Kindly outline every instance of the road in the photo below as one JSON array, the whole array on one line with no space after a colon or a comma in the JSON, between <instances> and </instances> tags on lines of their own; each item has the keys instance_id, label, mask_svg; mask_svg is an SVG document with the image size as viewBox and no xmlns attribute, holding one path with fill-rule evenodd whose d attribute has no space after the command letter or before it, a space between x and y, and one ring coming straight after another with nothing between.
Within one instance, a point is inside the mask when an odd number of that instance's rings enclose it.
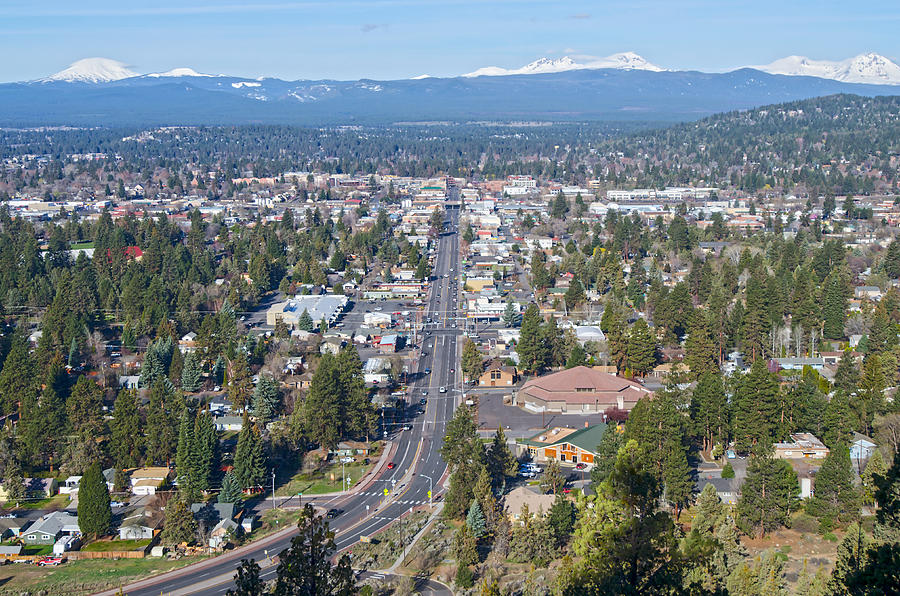
<instances>
[{"instance_id":1,"label":"road","mask_svg":"<svg viewBox=\"0 0 900 596\"><path fill-rule=\"evenodd\" d=\"M448 210L448 221L444 223L451 231L440 236L436 256L426 316L441 323L430 328L430 337L422 343L432 345L418 361L418 372L410 382L410 402L414 403L423 397L422 390L428 391L426 411L410 423L411 431L395 431L390 439L397 445L393 469L385 468L367 489L353 494L314 502L318 505L343 509L343 513L330 524L335 531L338 550L350 549L364 535L373 535L417 507L428 506L430 489L435 497L444 490L440 484L447 467L439 456L446 424L452 416L461 397L461 375L455 369L459 360L459 329L454 325L458 312L451 281L459 277L458 209ZM210 596L223 594L233 586L233 575L241 559L252 558L262 563L264 580L274 578L275 566L266 566L264 560L288 547L294 532L280 534L278 539L267 539L213 559L124 587L129 596L193 595ZM440 387L447 388L447 393L438 392ZM440 594L439 583L432 587ZM424 375L425 369L432 369L430 374Z\"/></svg>"}]
</instances>

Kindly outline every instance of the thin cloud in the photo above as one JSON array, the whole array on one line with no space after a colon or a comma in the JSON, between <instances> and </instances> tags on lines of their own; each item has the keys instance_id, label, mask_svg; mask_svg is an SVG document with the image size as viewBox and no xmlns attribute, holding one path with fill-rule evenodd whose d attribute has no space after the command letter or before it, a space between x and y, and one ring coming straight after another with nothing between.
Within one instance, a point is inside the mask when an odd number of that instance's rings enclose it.
<instances>
[{"instance_id":1,"label":"thin cloud","mask_svg":"<svg viewBox=\"0 0 900 596\"><path fill-rule=\"evenodd\" d=\"M591 19L591 15L586 13L580 13L578 14L574 14L569 16L568 18L574 20L586 20Z\"/></svg>"},{"instance_id":2,"label":"thin cloud","mask_svg":"<svg viewBox=\"0 0 900 596\"><path fill-rule=\"evenodd\" d=\"M364 33L368 33L376 30L382 28L386 28L387 26L386 24L366 23L361 26L361 31Z\"/></svg>"}]
</instances>

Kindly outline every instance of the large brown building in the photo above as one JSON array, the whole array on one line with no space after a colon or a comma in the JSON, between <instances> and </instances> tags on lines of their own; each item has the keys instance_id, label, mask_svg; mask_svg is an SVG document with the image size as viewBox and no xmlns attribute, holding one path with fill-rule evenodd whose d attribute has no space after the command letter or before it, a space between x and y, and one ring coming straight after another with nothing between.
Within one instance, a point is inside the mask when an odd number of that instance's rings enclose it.
<instances>
[{"instance_id":1,"label":"large brown building","mask_svg":"<svg viewBox=\"0 0 900 596\"><path fill-rule=\"evenodd\" d=\"M579 366L530 380L524 384L514 397L514 403L524 409L535 412L586 413L599 413L611 408L630 411L641 398L653 394L639 383L584 366Z\"/></svg>"}]
</instances>

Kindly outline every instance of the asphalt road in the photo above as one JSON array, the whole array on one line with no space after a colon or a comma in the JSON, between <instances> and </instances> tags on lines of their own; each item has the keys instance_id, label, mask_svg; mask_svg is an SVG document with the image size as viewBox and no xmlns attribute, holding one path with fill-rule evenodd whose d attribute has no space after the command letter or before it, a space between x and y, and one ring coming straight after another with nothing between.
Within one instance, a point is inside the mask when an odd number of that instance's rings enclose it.
<instances>
[{"instance_id":1,"label":"asphalt road","mask_svg":"<svg viewBox=\"0 0 900 596\"><path fill-rule=\"evenodd\" d=\"M459 277L458 210L448 210L449 228L454 231L440 236L434 268L434 276L426 314L441 323L429 329L432 347L417 362L418 373L431 368L430 375L416 374L410 386L410 402L415 403L422 398L422 389L428 391L426 411L410 422L411 430L395 432L391 438L397 446L393 469L385 468L365 491L314 502L318 505L343 509L344 513L330 523L337 533L336 542L339 550L349 550L364 535L373 535L417 507L428 507L430 489L434 498L444 491L440 483L447 468L439 454L446 424L452 416L461 396L461 375L455 369L459 360L458 341L461 331L451 324L458 315L458 304L451 295L451 280ZM128 596L151 596L195 594L202 596L222 595L233 586L233 575L241 559L255 559L263 566L262 578L274 578L275 566L266 566L267 559L288 547L294 532L280 534L277 539L267 539L213 559L124 587ZM434 593L446 593L439 583L426 586ZM440 387L446 387L447 393L438 392Z\"/></svg>"}]
</instances>

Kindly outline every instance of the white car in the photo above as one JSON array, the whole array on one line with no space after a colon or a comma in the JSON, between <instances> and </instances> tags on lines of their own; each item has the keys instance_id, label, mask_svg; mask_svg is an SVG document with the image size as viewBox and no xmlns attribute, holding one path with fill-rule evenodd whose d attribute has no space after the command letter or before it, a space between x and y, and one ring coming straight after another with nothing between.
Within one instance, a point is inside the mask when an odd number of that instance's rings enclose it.
<instances>
[{"instance_id":1,"label":"white car","mask_svg":"<svg viewBox=\"0 0 900 596\"><path fill-rule=\"evenodd\" d=\"M446 393L447 391L446 387L442 386L439 388L439 392L442 393Z\"/></svg>"}]
</instances>

